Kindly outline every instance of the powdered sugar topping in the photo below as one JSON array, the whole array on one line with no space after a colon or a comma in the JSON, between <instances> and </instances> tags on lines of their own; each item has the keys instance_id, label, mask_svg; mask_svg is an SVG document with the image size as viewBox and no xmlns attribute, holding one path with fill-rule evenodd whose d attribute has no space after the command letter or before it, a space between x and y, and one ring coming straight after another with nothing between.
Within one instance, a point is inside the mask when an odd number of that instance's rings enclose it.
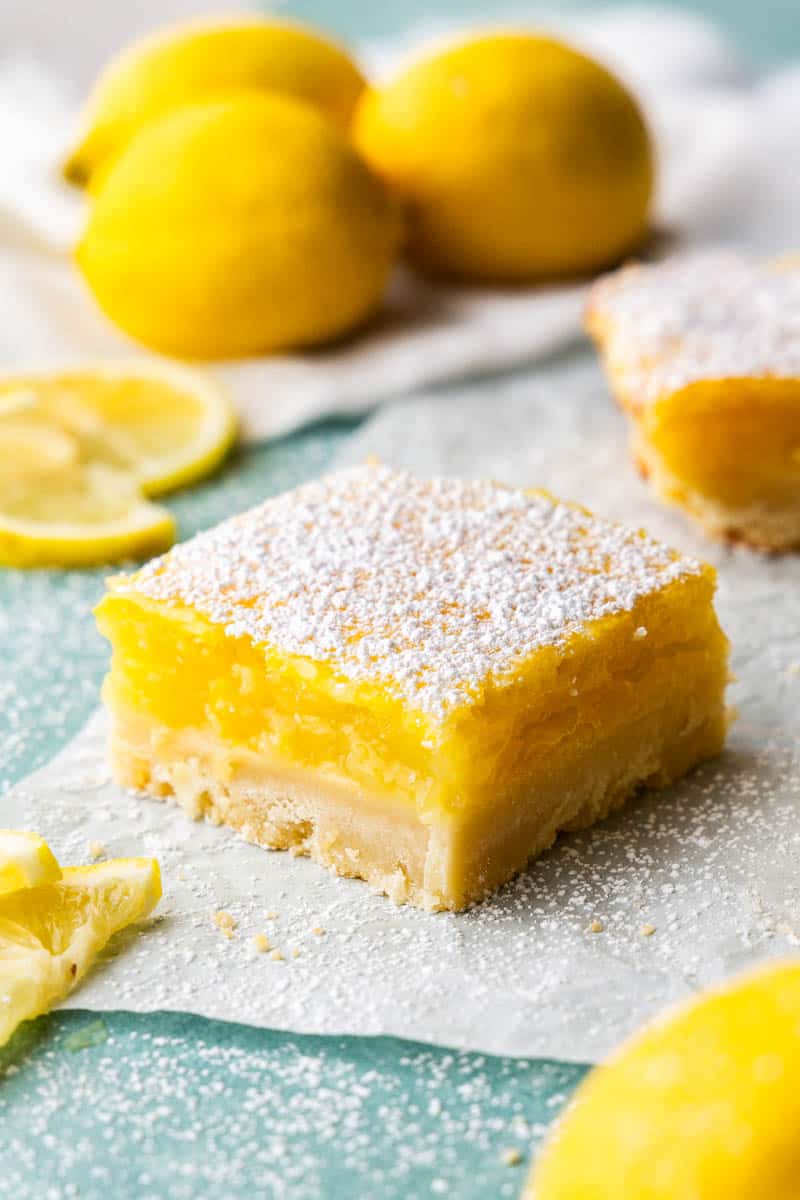
<instances>
[{"instance_id":1,"label":"powdered sugar topping","mask_svg":"<svg viewBox=\"0 0 800 1200\"><path fill-rule=\"evenodd\" d=\"M660 264L631 266L595 284L590 305L590 322L598 326L605 353L630 403L648 403L697 381L742 378L800 378L800 262L775 264L750 261L731 251L713 250L681 256Z\"/></svg>"},{"instance_id":2,"label":"powdered sugar topping","mask_svg":"<svg viewBox=\"0 0 800 1200\"><path fill-rule=\"evenodd\" d=\"M116 585L155 599L186 604L233 635L271 644L280 651L330 663L348 679L372 679L436 719L471 699L485 679L510 673L521 659L542 646L563 644L569 636L600 616L631 609L641 597L702 567L645 536L544 496L491 483L440 479L423 480L379 466L366 465L334 474L279 496L190 540Z\"/></svg>"}]
</instances>

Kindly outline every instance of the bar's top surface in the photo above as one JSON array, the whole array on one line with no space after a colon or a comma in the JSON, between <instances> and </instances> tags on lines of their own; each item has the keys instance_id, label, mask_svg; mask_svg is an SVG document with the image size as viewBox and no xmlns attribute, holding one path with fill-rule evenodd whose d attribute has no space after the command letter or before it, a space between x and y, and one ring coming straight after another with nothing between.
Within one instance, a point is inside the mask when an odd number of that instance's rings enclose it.
<instances>
[{"instance_id":1,"label":"bar's top surface","mask_svg":"<svg viewBox=\"0 0 800 1200\"><path fill-rule=\"evenodd\" d=\"M601 337L615 367L623 372L636 400L647 403L702 380L774 377L784 379L800 378L800 261L771 264L749 260L731 251L713 250L683 255L659 264L629 266L601 280L592 290L589 309L601 326Z\"/></svg>"},{"instance_id":2,"label":"bar's top surface","mask_svg":"<svg viewBox=\"0 0 800 1200\"><path fill-rule=\"evenodd\" d=\"M496 483L421 479L380 466L364 465L328 476L278 496L199 535L113 584L115 590L188 606L235 636L244 636L284 652L330 663L347 678L376 680L415 707L437 718L470 699L489 676L503 676L539 647L558 645L597 617L631 609L638 599L682 576L701 573L702 566L647 537L542 494L515 490Z\"/></svg>"}]
</instances>

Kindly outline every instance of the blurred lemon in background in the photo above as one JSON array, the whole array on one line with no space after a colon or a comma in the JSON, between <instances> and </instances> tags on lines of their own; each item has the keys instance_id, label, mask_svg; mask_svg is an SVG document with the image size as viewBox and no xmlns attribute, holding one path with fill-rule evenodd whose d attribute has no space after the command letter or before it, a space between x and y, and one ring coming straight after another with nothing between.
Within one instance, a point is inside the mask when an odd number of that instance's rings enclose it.
<instances>
[{"instance_id":1,"label":"blurred lemon in background","mask_svg":"<svg viewBox=\"0 0 800 1200\"><path fill-rule=\"evenodd\" d=\"M21 1021L34 1019L65 997L85 975L101 950L116 932L148 916L160 899L162 891L159 863L153 858L120 858L89 866L60 868L50 854L56 873L54 881L13 889L0 896L0 1047L6 1044Z\"/></svg>"},{"instance_id":2,"label":"blurred lemon in background","mask_svg":"<svg viewBox=\"0 0 800 1200\"><path fill-rule=\"evenodd\" d=\"M399 239L400 215L396 204L338 130L310 106L278 94L250 91L179 110L146 127L114 162L95 201L76 257L103 310L129 334L164 352L191 358L233 357L325 342L357 326L378 306Z\"/></svg>"},{"instance_id":3,"label":"blurred lemon in background","mask_svg":"<svg viewBox=\"0 0 800 1200\"><path fill-rule=\"evenodd\" d=\"M653 153L648 132L636 102L617 79L597 63L565 45L545 37L511 34L477 38L414 64L383 89L365 91L355 113L354 139L369 163L409 201L410 250L424 268L469 280L522 281L586 272L609 265L637 246L646 235L654 174Z\"/></svg>"},{"instance_id":4,"label":"blurred lemon in background","mask_svg":"<svg viewBox=\"0 0 800 1200\"><path fill-rule=\"evenodd\" d=\"M608 1062L589 1074L544 1150L525 1196L531 1200L769 1200L799 1200L800 1184L800 960L773 965L707 995L646 1028Z\"/></svg>"},{"instance_id":5,"label":"blurred lemon in background","mask_svg":"<svg viewBox=\"0 0 800 1200\"><path fill-rule=\"evenodd\" d=\"M72 183L91 184L94 175L119 153L139 130L157 118L178 107L236 88L270 89L306 100L341 126L346 128L365 80L346 52L331 41L298 25L253 17L222 23L199 22L156 33L136 43L112 60L100 77L89 100L83 122L83 134L64 165L64 174Z\"/></svg>"}]
</instances>

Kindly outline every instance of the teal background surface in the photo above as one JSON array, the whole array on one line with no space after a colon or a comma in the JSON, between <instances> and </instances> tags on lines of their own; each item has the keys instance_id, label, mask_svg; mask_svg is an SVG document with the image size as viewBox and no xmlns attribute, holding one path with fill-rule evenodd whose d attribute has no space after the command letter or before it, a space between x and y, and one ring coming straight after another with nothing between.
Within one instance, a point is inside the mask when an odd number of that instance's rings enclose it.
<instances>
[{"instance_id":1,"label":"teal background surface","mask_svg":"<svg viewBox=\"0 0 800 1200\"><path fill-rule=\"evenodd\" d=\"M527 20L536 19L537 15L570 14L596 9L625 7L625 3L599 3L595 0L483 0L405 0L401 3L377 3L373 0L289 0L280 10L299 18L321 24L345 37L376 38L405 31L417 24L438 20L491 24L493 18L504 18L518 14ZM732 37L745 55L757 63L772 63L787 60L800 54L800 9L795 0L674 0L668 7L700 14L714 21ZM627 4L632 8L647 7L640 1Z\"/></svg>"},{"instance_id":2,"label":"teal background surface","mask_svg":"<svg viewBox=\"0 0 800 1200\"><path fill-rule=\"evenodd\" d=\"M223 1200L276 1196L300 1200L341 1197L351 1200L391 1200L443 1196L477 1200L517 1197L524 1180L531 1140L538 1139L584 1072L583 1066L477 1056L382 1038L302 1038L178 1014L88 1013L69 1010L22 1028L0 1056L0 1144L2 1148L0 1195L14 1198L104 1200Z\"/></svg>"}]
</instances>

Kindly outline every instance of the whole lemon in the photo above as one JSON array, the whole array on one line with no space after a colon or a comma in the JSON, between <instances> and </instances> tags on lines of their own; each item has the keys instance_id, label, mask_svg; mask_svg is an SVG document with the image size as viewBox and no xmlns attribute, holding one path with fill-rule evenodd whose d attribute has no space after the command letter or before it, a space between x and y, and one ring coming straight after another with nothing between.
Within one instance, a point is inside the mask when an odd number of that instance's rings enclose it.
<instances>
[{"instance_id":1,"label":"whole lemon","mask_svg":"<svg viewBox=\"0 0 800 1200\"><path fill-rule=\"evenodd\" d=\"M699 1000L644 1030L605 1065L592 1072L578 1091L535 1170L526 1195L534 1200L798 1200L800 1193L800 960L767 967Z\"/></svg>"},{"instance_id":2,"label":"whole lemon","mask_svg":"<svg viewBox=\"0 0 800 1200\"><path fill-rule=\"evenodd\" d=\"M190 358L232 357L323 342L345 332L366 318L378 306L400 235L398 207L341 133L308 105L276 94L248 92L179 110L146 127L113 164L95 201L76 258L103 310L128 333L158 350Z\"/></svg>"},{"instance_id":3,"label":"whole lemon","mask_svg":"<svg viewBox=\"0 0 800 1200\"><path fill-rule=\"evenodd\" d=\"M64 164L64 173L71 182L85 184L149 122L182 105L212 98L215 94L240 88L268 89L295 96L314 105L342 127L347 127L365 80L346 52L334 43L298 25L253 17L226 23L195 22L156 33L136 43L113 59L98 79L89 100L83 122L83 134Z\"/></svg>"},{"instance_id":4,"label":"whole lemon","mask_svg":"<svg viewBox=\"0 0 800 1200\"><path fill-rule=\"evenodd\" d=\"M523 34L484 36L417 63L383 89L365 91L355 112L354 139L369 162L406 197L410 208L410 250L425 268L468 279L514 282L586 272L611 264L644 239L654 178L653 154L647 129L636 102L617 79L597 63L556 40Z\"/></svg>"}]
</instances>

